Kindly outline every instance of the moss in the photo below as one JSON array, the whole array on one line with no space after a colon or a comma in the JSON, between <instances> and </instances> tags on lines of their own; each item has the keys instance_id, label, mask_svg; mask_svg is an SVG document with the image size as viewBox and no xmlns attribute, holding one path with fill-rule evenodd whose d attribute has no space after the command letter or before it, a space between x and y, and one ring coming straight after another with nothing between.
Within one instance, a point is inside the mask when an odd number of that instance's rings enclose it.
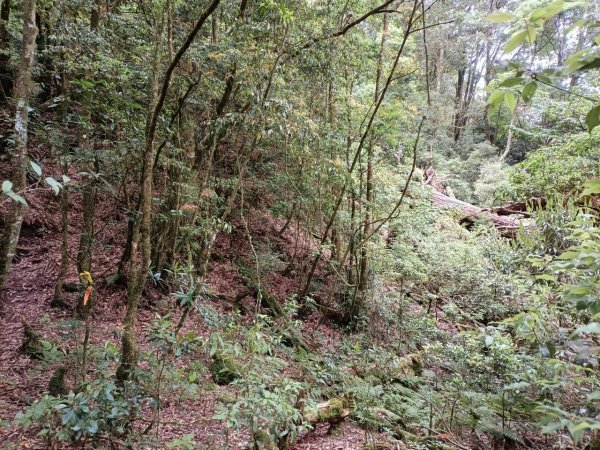
<instances>
[{"instance_id":1,"label":"moss","mask_svg":"<svg viewBox=\"0 0 600 450\"><path fill-rule=\"evenodd\" d=\"M66 384L65 377L67 371L65 367L61 365L55 372L51 378L48 386L50 394L54 396L63 396L67 395L69 391Z\"/></svg>"},{"instance_id":2,"label":"moss","mask_svg":"<svg viewBox=\"0 0 600 450\"><path fill-rule=\"evenodd\" d=\"M22 320L23 332L23 342L21 347L21 351L32 358L37 359L42 359L43 357L44 341L42 335L31 326L26 321Z\"/></svg>"},{"instance_id":3,"label":"moss","mask_svg":"<svg viewBox=\"0 0 600 450\"><path fill-rule=\"evenodd\" d=\"M317 419L318 422L328 422L333 420L338 419L343 415L344 411L344 400L341 398L334 398L329 400L326 405L318 410Z\"/></svg>"},{"instance_id":4,"label":"moss","mask_svg":"<svg viewBox=\"0 0 600 450\"><path fill-rule=\"evenodd\" d=\"M241 367L231 356L223 355L216 353L213 357L213 363L210 365L209 369L215 382L220 385L228 384L240 377Z\"/></svg>"}]
</instances>

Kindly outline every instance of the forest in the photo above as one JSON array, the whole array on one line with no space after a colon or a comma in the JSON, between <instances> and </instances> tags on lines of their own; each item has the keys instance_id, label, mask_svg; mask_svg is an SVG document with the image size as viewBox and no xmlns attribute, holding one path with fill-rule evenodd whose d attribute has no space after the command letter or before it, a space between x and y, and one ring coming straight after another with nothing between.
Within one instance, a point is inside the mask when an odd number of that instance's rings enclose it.
<instances>
[{"instance_id":1,"label":"forest","mask_svg":"<svg viewBox=\"0 0 600 450\"><path fill-rule=\"evenodd\" d=\"M166 449L337 450L600 449L600 1L591 0L0 0L0 445L2 449Z\"/></svg>"}]
</instances>

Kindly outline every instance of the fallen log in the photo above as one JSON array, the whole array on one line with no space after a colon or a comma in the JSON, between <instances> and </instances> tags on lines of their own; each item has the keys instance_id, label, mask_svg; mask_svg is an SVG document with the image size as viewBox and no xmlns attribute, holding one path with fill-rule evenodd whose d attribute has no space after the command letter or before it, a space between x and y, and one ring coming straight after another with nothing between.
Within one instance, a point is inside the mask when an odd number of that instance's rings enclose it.
<instances>
[{"instance_id":1,"label":"fallen log","mask_svg":"<svg viewBox=\"0 0 600 450\"><path fill-rule=\"evenodd\" d=\"M516 211L509 207L499 207L491 209L487 209L476 206L446 195L440 192L433 192L431 198L433 204L441 208L459 211L465 217L460 221L468 226L472 226L477 219L489 220L499 231L502 236L513 238L522 225L527 227L532 225L523 221L527 214L522 212ZM508 213L511 215L504 215L501 213Z\"/></svg>"},{"instance_id":2,"label":"fallen log","mask_svg":"<svg viewBox=\"0 0 600 450\"><path fill-rule=\"evenodd\" d=\"M317 424L324 423L329 424L329 428L328 433L331 433L334 427L352 414L355 408L355 402L353 394L347 394L343 396L332 398L324 402L318 404L310 411L305 411L304 414L305 419L313 426Z\"/></svg>"}]
</instances>

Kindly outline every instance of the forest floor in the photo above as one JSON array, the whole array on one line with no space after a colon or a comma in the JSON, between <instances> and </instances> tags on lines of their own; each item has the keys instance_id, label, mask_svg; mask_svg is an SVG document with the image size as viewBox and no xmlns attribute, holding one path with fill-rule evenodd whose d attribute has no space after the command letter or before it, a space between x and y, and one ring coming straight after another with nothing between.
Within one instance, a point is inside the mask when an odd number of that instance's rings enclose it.
<instances>
[{"instance_id":1,"label":"forest floor","mask_svg":"<svg viewBox=\"0 0 600 450\"><path fill-rule=\"evenodd\" d=\"M49 379L56 368L43 366L20 351L23 336L22 320L31 325L49 341L61 343L61 348L67 352L74 347L73 339L61 324L73 319L73 310L56 308L51 305L61 254L59 199L45 189L28 196L30 206L24 223L16 259L4 289L0 294L0 421L0 448L45 448L33 429L27 432L10 423L20 411L47 393ZM109 194L99 193L96 219L93 271L95 286L91 341L92 345L101 346L107 341L118 345L126 298L126 288L123 282L111 284L106 279L116 273L126 234L125 221ZM214 384L207 373L196 396L182 400L167 402L161 414L160 439L164 442L192 433L197 444L212 448L226 444L232 449L243 448L245 436L239 433L228 433L224 424L212 419L216 401L233 388ZM208 279L209 288L220 294L234 295L243 289L242 280L234 263L239 258L248 258L252 253L243 225L239 224L230 235L221 235L216 242ZM279 237L275 231L283 225L265 213L254 212L248 219L248 226L255 246L267 245L291 259L298 258L298 252L308 254L313 246L312 239L295 231L293 226ZM362 449L367 437L365 431L347 419L336 432L329 434L327 426L320 426L298 439L294 449ZM138 316L138 334L142 350L151 348L147 339L148 325L156 314L165 314L174 300L149 284L144 294L145 303ZM71 259L67 282L76 285L80 283L75 264L81 220L81 195L73 191L70 195L69 230L69 252ZM326 326L316 313L303 322L303 337L316 348L331 347L341 331ZM298 289L298 274L293 270L285 272L273 271L262 282L281 302ZM193 329L206 339L212 331L199 314L191 314L184 329ZM231 314L231 305L218 300L210 300L214 308L222 314ZM78 293L65 293L66 300L73 305L77 302ZM253 298L247 297L246 309L251 311L255 307ZM384 437L369 435L371 441Z\"/></svg>"}]
</instances>

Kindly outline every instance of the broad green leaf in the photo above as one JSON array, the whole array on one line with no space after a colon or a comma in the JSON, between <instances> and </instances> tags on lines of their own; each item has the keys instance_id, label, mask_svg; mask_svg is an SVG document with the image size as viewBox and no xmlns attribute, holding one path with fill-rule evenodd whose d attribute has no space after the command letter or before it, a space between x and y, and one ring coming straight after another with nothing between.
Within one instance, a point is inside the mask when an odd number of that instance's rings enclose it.
<instances>
[{"instance_id":1,"label":"broad green leaf","mask_svg":"<svg viewBox=\"0 0 600 450\"><path fill-rule=\"evenodd\" d=\"M509 92L508 92L504 94L504 99L506 103L506 104L511 111L514 111L516 107L517 103L517 101L516 97L513 93Z\"/></svg>"},{"instance_id":2,"label":"broad green leaf","mask_svg":"<svg viewBox=\"0 0 600 450\"><path fill-rule=\"evenodd\" d=\"M533 21L541 19L547 19L552 17L558 14L563 10L564 6L564 0L557 0L544 7L538 8L533 11L530 17L530 20Z\"/></svg>"},{"instance_id":3,"label":"broad green leaf","mask_svg":"<svg viewBox=\"0 0 600 450\"><path fill-rule=\"evenodd\" d=\"M504 48L504 53L506 54L511 52L517 48L527 40L528 36L528 30L521 30L523 31L516 32L509 40L506 44Z\"/></svg>"},{"instance_id":4,"label":"broad green leaf","mask_svg":"<svg viewBox=\"0 0 600 450\"><path fill-rule=\"evenodd\" d=\"M523 100L527 102L528 101L533 97L537 89L537 82L533 81L529 83L523 88L522 95Z\"/></svg>"},{"instance_id":5,"label":"broad green leaf","mask_svg":"<svg viewBox=\"0 0 600 450\"><path fill-rule=\"evenodd\" d=\"M5 193L11 192L13 184L12 183L10 180L4 180L2 184L2 191Z\"/></svg>"},{"instance_id":6,"label":"broad green leaf","mask_svg":"<svg viewBox=\"0 0 600 450\"><path fill-rule=\"evenodd\" d=\"M489 14L486 18L490 21L496 23L504 23L515 20L516 18L515 16L509 13L502 11L496 11L496 12Z\"/></svg>"},{"instance_id":7,"label":"broad green leaf","mask_svg":"<svg viewBox=\"0 0 600 450\"><path fill-rule=\"evenodd\" d=\"M599 125L600 125L600 105L597 105L588 112L586 116L585 122L587 126L590 133L591 133L593 129Z\"/></svg>"},{"instance_id":8,"label":"broad green leaf","mask_svg":"<svg viewBox=\"0 0 600 450\"><path fill-rule=\"evenodd\" d=\"M600 179L592 179L594 180L589 180L584 183L584 189L581 194L580 197L582 197L595 194L599 194L600 192Z\"/></svg>"},{"instance_id":9,"label":"broad green leaf","mask_svg":"<svg viewBox=\"0 0 600 450\"><path fill-rule=\"evenodd\" d=\"M524 77L512 77L502 81L499 85L499 87L513 87L520 84L524 81Z\"/></svg>"},{"instance_id":10,"label":"broad green leaf","mask_svg":"<svg viewBox=\"0 0 600 450\"><path fill-rule=\"evenodd\" d=\"M42 172L41 168L38 164L31 160L29 162L33 170L36 174L37 176L41 176Z\"/></svg>"},{"instance_id":11,"label":"broad green leaf","mask_svg":"<svg viewBox=\"0 0 600 450\"><path fill-rule=\"evenodd\" d=\"M492 345L494 341L494 337L489 335L485 337L485 345L486 347L490 347Z\"/></svg>"},{"instance_id":12,"label":"broad green leaf","mask_svg":"<svg viewBox=\"0 0 600 450\"><path fill-rule=\"evenodd\" d=\"M557 282L557 281L556 277L548 274L543 274L535 276L535 279L553 282Z\"/></svg>"},{"instance_id":13,"label":"broad green leaf","mask_svg":"<svg viewBox=\"0 0 600 450\"><path fill-rule=\"evenodd\" d=\"M600 334L600 323L596 322L591 322L587 324L579 327L572 333L575 335L579 335L584 333L593 334Z\"/></svg>"},{"instance_id":14,"label":"broad green leaf","mask_svg":"<svg viewBox=\"0 0 600 450\"><path fill-rule=\"evenodd\" d=\"M488 99L488 105L490 105L488 109L488 115L491 116L495 114L499 109L504 99L505 92L501 91L496 91L492 93Z\"/></svg>"},{"instance_id":15,"label":"broad green leaf","mask_svg":"<svg viewBox=\"0 0 600 450\"><path fill-rule=\"evenodd\" d=\"M62 186L58 181L51 177L47 177L46 176L45 181L53 190L56 196L57 195L58 195Z\"/></svg>"},{"instance_id":16,"label":"broad green leaf","mask_svg":"<svg viewBox=\"0 0 600 450\"><path fill-rule=\"evenodd\" d=\"M505 93L502 91L494 91L489 97L487 101L488 105L499 105L502 103L504 96Z\"/></svg>"},{"instance_id":17,"label":"broad green leaf","mask_svg":"<svg viewBox=\"0 0 600 450\"><path fill-rule=\"evenodd\" d=\"M600 67L600 46L596 46L594 47L584 49L570 56L566 61L567 69L567 73L571 73L579 70L584 71Z\"/></svg>"},{"instance_id":18,"label":"broad green leaf","mask_svg":"<svg viewBox=\"0 0 600 450\"><path fill-rule=\"evenodd\" d=\"M27 203L25 199L21 196L17 194L12 191L10 191L5 194L7 195L13 200L24 205L25 206L27 206Z\"/></svg>"},{"instance_id":19,"label":"broad green leaf","mask_svg":"<svg viewBox=\"0 0 600 450\"><path fill-rule=\"evenodd\" d=\"M529 44L533 44L535 41L537 33L537 28L532 26L528 26L527 29L528 38L528 42Z\"/></svg>"}]
</instances>

